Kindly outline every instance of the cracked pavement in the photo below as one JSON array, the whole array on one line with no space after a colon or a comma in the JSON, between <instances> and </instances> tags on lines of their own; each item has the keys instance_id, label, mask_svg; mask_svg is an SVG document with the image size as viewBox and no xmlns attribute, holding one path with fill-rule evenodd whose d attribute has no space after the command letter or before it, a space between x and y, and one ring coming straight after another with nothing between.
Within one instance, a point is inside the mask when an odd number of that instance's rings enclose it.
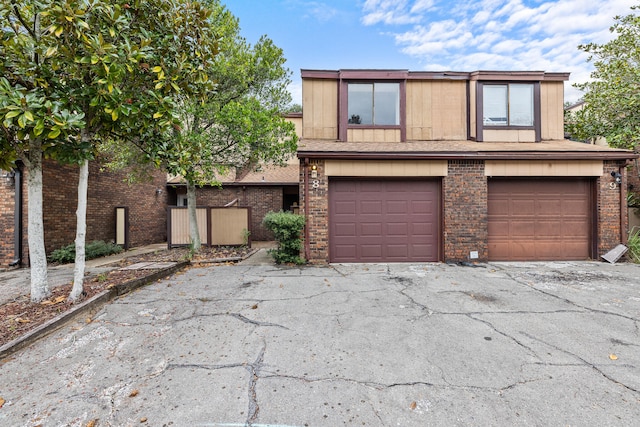
<instances>
[{"instance_id":1,"label":"cracked pavement","mask_svg":"<svg viewBox=\"0 0 640 427\"><path fill-rule=\"evenodd\" d=\"M483 425L633 425L640 417L640 265L591 262L551 262L547 263L489 263L476 268L443 264L379 264L288 267L240 265L193 268L148 286L105 305L92 319L80 318L0 363L0 397L7 401L0 409L0 426L85 426L94 419L97 426L251 426L260 427L361 425L372 426Z\"/></svg>"}]
</instances>

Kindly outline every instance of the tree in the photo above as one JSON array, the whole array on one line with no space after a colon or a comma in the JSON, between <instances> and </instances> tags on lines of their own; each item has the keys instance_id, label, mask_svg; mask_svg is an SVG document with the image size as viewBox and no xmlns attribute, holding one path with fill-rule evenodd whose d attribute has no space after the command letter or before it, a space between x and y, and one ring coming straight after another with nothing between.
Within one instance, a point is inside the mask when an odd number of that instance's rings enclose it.
<instances>
[{"instance_id":1,"label":"tree","mask_svg":"<svg viewBox=\"0 0 640 427\"><path fill-rule=\"evenodd\" d=\"M2 26L0 55L3 59L0 65L0 116L3 120L0 141L2 167L7 168L18 158L23 162L28 173L28 239L31 267L31 300L37 303L50 295L47 279L47 269L42 212L42 161L45 156L55 157L59 153L64 141L71 141L80 128L84 126L82 113L73 112L48 83L55 71L48 59L52 51L45 47L51 44L55 37L48 29L46 22L41 22L40 11L36 8L44 6L40 3L20 4L4 0L0 4L0 21Z\"/></svg>"},{"instance_id":2,"label":"tree","mask_svg":"<svg viewBox=\"0 0 640 427\"><path fill-rule=\"evenodd\" d=\"M191 87L212 84L204 71L215 54L217 39L210 24L211 10L205 3L175 0L119 1L89 0L41 1L18 6L5 0L0 9L4 20L2 46L5 61L2 74L12 76L0 90L0 111L5 117L3 128L5 136L0 143L8 158L19 157L26 163L30 179L41 173L41 156L45 154L63 162L80 164L76 243L76 267L70 300L76 300L82 292L84 270L84 249L88 160L92 158L97 144L104 140L121 143L125 140L138 141L162 132L173 123L174 95ZM32 300L39 301L48 295L43 233L31 224L32 219L42 225L42 207L36 205L42 194L40 177L39 189L29 196L29 240L32 268ZM37 103L29 101L28 95L43 98L38 116L34 113ZM54 141L43 145L41 134ZM61 112L48 119L50 111ZM29 144L28 153L23 147Z\"/></svg>"},{"instance_id":3,"label":"tree","mask_svg":"<svg viewBox=\"0 0 640 427\"><path fill-rule=\"evenodd\" d=\"M219 50L214 62L205 70L208 76L216 82L215 87L202 86L176 94L175 124L171 132L146 140L147 144L141 147L148 159L162 164L170 174L183 177L187 184L187 196L192 247L196 250L200 249L201 243L196 216L196 186L206 184L218 184L220 176L233 168L249 168L267 164L282 164L296 150L297 142L294 125L284 119L281 113L292 99L286 88L289 83L290 71L284 67L285 60L282 50L276 47L269 38L263 37L252 47L239 34L238 20L215 0L216 7L213 22L220 38L218 46ZM140 158L135 154L128 161Z\"/></svg>"},{"instance_id":4,"label":"tree","mask_svg":"<svg viewBox=\"0 0 640 427\"><path fill-rule=\"evenodd\" d=\"M566 129L575 139L593 139L597 137L605 137L608 144L615 147L633 149L640 143L640 17L634 13L622 17L616 15L615 23L609 30L617 36L606 44L589 43L578 47L589 54L588 61L593 63L595 69L591 74L591 80L582 84L575 84L576 87L585 91L583 99L585 103L584 108L569 117ZM639 10L640 6L632 6L633 11Z\"/></svg>"}]
</instances>

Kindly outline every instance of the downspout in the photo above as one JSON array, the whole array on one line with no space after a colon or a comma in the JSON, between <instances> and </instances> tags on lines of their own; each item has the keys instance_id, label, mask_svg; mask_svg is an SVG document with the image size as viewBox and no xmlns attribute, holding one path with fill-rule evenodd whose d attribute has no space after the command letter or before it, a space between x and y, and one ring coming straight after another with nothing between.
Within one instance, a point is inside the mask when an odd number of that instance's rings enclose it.
<instances>
[{"instance_id":1,"label":"downspout","mask_svg":"<svg viewBox=\"0 0 640 427\"><path fill-rule=\"evenodd\" d=\"M22 219L23 213L22 204L23 200L22 191L22 180L20 166L18 165L14 170L14 260L8 265L11 267L17 266L22 263L23 249L22 251L23 243L23 229L22 225L23 223Z\"/></svg>"},{"instance_id":2,"label":"downspout","mask_svg":"<svg viewBox=\"0 0 640 427\"><path fill-rule=\"evenodd\" d=\"M618 172L623 179L623 182L619 185L620 189L620 223L621 243L627 244L628 237L628 233L626 221L628 217L628 208L626 198L622 196L627 192L622 190L627 188L627 177L625 169L627 164L629 164L629 160L625 161L625 165L619 166Z\"/></svg>"},{"instance_id":3,"label":"downspout","mask_svg":"<svg viewBox=\"0 0 640 427\"><path fill-rule=\"evenodd\" d=\"M310 257L310 244L309 240L310 236L309 227L309 178L308 173L309 159L305 157L304 162L304 215L305 219L304 238L304 250L305 260L308 261Z\"/></svg>"}]
</instances>

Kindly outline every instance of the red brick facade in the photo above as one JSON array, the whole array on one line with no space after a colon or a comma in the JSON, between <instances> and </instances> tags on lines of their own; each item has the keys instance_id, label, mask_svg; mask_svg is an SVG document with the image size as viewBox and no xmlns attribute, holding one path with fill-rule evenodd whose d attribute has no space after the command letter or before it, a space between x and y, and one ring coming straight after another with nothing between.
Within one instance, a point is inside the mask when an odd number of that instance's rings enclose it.
<instances>
[{"instance_id":1,"label":"red brick facade","mask_svg":"<svg viewBox=\"0 0 640 427\"><path fill-rule=\"evenodd\" d=\"M448 160L448 175L442 178L442 244L443 248L442 261L449 262L470 261L470 252L478 251L477 261L484 262L488 261L488 180L484 172L484 160ZM301 160L300 197L303 214L306 208L305 248L303 253L311 263L320 264L329 262L329 244L328 239L329 221L328 180L324 173L325 165L324 160L311 160L308 167ZM626 237L627 221L626 201L620 198L625 198L626 179L623 174L623 183L613 186L614 179L611 175L611 171L617 171L624 167L624 161L604 161L603 176L595 180L596 213L597 224L594 238L597 243L596 259L624 241ZM305 186L305 170L313 165L317 166L317 178L308 178Z\"/></svg>"},{"instance_id":2,"label":"red brick facade","mask_svg":"<svg viewBox=\"0 0 640 427\"><path fill-rule=\"evenodd\" d=\"M443 178L444 221L444 260L453 262L468 261L471 251L478 251L478 260L486 261L488 257L487 244L488 237L487 224L487 179L484 174L484 162L475 160L450 160L448 166L448 176Z\"/></svg>"},{"instance_id":3,"label":"red brick facade","mask_svg":"<svg viewBox=\"0 0 640 427\"><path fill-rule=\"evenodd\" d=\"M129 208L129 240L131 247L166 241L166 208L167 204L166 175L159 171L154 174L152 180L129 185L124 181L126 176L124 172L117 173L102 171L97 163L90 163L87 211L87 241L102 240L109 242L115 239L115 206L125 206ZM47 253L75 241L77 197L78 171L77 166L64 166L51 161L45 161L43 168L43 211L45 235L45 246ZM14 217L13 188L6 179L0 186L0 209L2 216L0 234L0 268L6 267L14 259ZM27 217L26 176L23 176L23 256L22 265L28 265L27 228Z\"/></svg>"},{"instance_id":4,"label":"red brick facade","mask_svg":"<svg viewBox=\"0 0 640 427\"><path fill-rule=\"evenodd\" d=\"M624 162L604 161L604 172L602 177L598 179L597 186L598 247L598 252L601 256L619 244L626 242L626 234L628 230L628 215L626 199L627 178L624 172ZM622 180L621 184L616 184L610 172L617 172L622 171Z\"/></svg>"}]
</instances>

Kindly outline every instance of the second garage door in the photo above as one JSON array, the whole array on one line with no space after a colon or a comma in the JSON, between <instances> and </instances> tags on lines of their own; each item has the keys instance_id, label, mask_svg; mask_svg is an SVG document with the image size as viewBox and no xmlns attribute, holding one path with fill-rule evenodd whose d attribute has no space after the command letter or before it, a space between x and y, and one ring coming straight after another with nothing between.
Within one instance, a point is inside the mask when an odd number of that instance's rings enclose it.
<instances>
[{"instance_id":1,"label":"second garage door","mask_svg":"<svg viewBox=\"0 0 640 427\"><path fill-rule=\"evenodd\" d=\"M590 258L592 205L591 198L591 182L587 179L560 178L551 180L545 179L497 179L488 181L488 252L490 260L499 261L573 260L584 260Z\"/></svg>"},{"instance_id":2,"label":"second garage door","mask_svg":"<svg viewBox=\"0 0 640 427\"><path fill-rule=\"evenodd\" d=\"M329 182L329 238L330 262L423 262L439 260L439 242L440 182L436 180L374 180L336 179Z\"/></svg>"}]
</instances>

